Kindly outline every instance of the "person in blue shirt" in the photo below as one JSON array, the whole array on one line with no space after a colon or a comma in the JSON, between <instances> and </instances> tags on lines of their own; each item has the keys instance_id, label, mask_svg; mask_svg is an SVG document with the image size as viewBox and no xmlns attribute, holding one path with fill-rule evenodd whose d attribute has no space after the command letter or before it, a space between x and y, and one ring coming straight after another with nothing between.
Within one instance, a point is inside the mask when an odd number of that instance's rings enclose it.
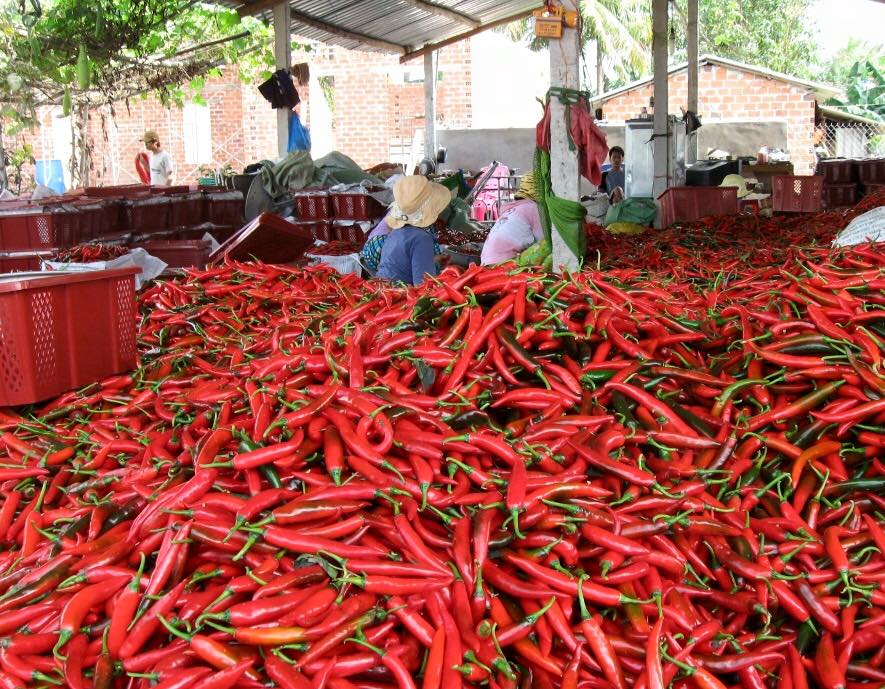
<instances>
[{"instance_id":1,"label":"person in blue shirt","mask_svg":"<svg viewBox=\"0 0 885 689\"><path fill-rule=\"evenodd\" d=\"M413 285L423 282L425 275L436 275L435 244L431 229L440 215L448 206L452 198L451 192L442 185L432 182L420 175L411 175L398 181L393 190L394 202L387 217L387 223L391 230L382 247L377 277Z\"/></svg>"},{"instance_id":2,"label":"person in blue shirt","mask_svg":"<svg viewBox=\"0 0 885 689\"><path fill-rule=\"evenodd\" d=\"M624 158L624 151L620 146L615 146L610 149L609 156L611 163L611 169L606 172L603 182L604 187L612 202L616 202L623 199L623 193L625 185L625 170L623 166Z\"/></svg>"}]
</instances>

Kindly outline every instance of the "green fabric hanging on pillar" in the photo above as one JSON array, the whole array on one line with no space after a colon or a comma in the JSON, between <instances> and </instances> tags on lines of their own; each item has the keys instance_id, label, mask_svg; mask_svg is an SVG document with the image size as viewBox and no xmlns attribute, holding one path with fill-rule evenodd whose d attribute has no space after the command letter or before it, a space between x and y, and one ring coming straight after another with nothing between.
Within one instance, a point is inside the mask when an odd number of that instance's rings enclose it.
<instances>
[{"instance_id":1,"label":"green fabric hanging on pillar","mask_svg":"<svg viewBox=\"0 0 885 689\"><path fill-rule=\"evenodd\" d=\"M584 229L584 221L587 209L579 202L561 198L553 194L550 176L551 161L549 153L538 147L535 152L534 171L538 192L539 212L546 240L551 248L553 243L552 233L554 229L567 247L578 257L579 263L583 262L586 249L586 235Z\"/></svg>"}]
</instances>

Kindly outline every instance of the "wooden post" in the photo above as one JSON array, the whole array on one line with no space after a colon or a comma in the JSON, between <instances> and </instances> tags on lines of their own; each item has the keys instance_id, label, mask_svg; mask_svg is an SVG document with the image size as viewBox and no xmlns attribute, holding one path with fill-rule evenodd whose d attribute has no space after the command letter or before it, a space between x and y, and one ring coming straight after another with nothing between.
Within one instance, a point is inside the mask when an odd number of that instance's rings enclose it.
<instances>
[{"instance_id":1,"label":"wooden post","mask_svg":"<svg viewBox=\"0 0 885 689\"><path fill-rule=\"evenodd\" d=\"M9 189L9 184L6 169L6 158L3 137L3 123L0 119L0 190Z\"/></svg>"},{"instance_id":2,"label":"wooden post","mask_svg":"<svg viewBox=\"0 0 885 689\"><path fill-rule=\"evenodd\" d=\"M688 57L687 90L687 109L697 115L699 104L698 31L698 0L687 0L687 47ZM690 165L697 161L698 149L697 131L686 139L686 163Z\"/></svg>"},{"instance_id":3,"label":"wooden post","mask_svg":"<svg viewBox=\"0 0 885 689\"><path fill-rule=\"evenodd\" d=\"M290 6L287 0L274 6L273 11L274 43L275 69L291 69L291 47ZM276 110L277 116L277 126L278 154L280 158L287 156L289 128L289 109L281 108Z\"/></svg>"},{"instance_id":4,"label":"wooden post","mask_svg":"<svg viewBox=\"0 0 885 689\"><path fill-rule=\"evenodd\" d=\"M669 186L669 139L668 104L668 0L653 0L652 8L653 14L653 59L654 71L653 166L654 172L653 195L656 200Z\"/></svg>"},{"instance_id":5,"label":"wooden post","mask_svg":"<svg viewBox=\"0 0 885 689\"><path fill-rule=\"evenodd\" d=\"M425 109L424 120L424 157L436 161L436 148L435 125L436 118L435 103L436 72L435 65L435 52L429 52L424 54L424 105Z\"/></svg>"},{"instance_id":6,"label":"wooden post","mask_svg":"<svg viewBox=\"0 0 885 689\"><path fill-rule=\"evenodd\" d=\"M564 105L555 97L551 97L551 183L553 193L560 198L580 201L580 176L577 152L570 149ZM581 29L580 24L575 28L564 27L562 39L550 39L550 74L551 86L580 90L580 41ZM558 272L578 270L580 260L561 239L554 228L552 232L552 259L554 269ZM566 0L562 3L565 11L579 11L578 0Z\"/></svg>"}]
</instances>

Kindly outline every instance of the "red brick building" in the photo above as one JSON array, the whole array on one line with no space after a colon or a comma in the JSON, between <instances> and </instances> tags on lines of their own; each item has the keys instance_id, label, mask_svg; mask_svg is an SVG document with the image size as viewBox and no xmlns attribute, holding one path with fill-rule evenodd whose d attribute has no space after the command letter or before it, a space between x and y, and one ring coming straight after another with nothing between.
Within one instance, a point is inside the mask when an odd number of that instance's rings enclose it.
<instances>
[{"instance_id":1,"label":"red brick building","mask_svg":"<svg viewBox=\"0 0 885 689\"><path fill-rule=\"evenodd\" d=\"M815 103L837 95L837 91L831 87L806 81L757 67L706 55L699 60L699 114L705 123L721 120L761 121L781 121L787 124L787 146L797 174L812 174L814 163L812 138L815 125ZM607 120L614 123L637 117L643 108L648 106L653 93L652 79L648 78L607 93L595 100L595 104L602 107ZM669 75L669 112L680 116L680 107L687 107L687 64L671 68Z\"/></svg>"},{"instance_id":2,"label":"red brick building","mask_svg":"<svg viewBox=\"0 0 885 689\"><path fill-rule=\"evenodd\" d=\"M154 95L122 102L90 112L88 137L93 148L91 184L124 184L138 182L133 159L144 147L140 140L146 128L158 131L164 148L173 156L176 183L194 183L202 165L214 169L229 165L238 172L247 164L277 156L276 115L254 86L240 83L236 68L226 68L222 77L208 79L202 94L207 106L164 107ZM311 75L309 86L301 87L303 121L311 128L314 158L337 149L366 167L389 160L412 160L415 154L413 143L421 141L424 124L423 63L421 59L400 66L398 56L347 50L336 46L317 44L309 51L293 56L293 62L309 62ZM452 128L471 127L471 42L464 42L439 50L437 73L437 125ZM26 141L34 146L35 159L58 159L66 169L70 158L71 137L69 120L61 118L59 109L44 111L40 127L6 142L8 148Z\"/></svg>"}]
</instances>

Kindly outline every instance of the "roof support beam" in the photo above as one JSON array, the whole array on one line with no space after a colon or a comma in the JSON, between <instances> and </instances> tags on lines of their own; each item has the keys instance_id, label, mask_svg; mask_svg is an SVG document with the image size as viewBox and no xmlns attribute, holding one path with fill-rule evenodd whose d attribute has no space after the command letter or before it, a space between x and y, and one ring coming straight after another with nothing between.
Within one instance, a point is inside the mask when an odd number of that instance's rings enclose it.
<instances>
[{"instance_id":1,"label":"roof support beam","mask_svg":"<svg viewBox=\"0 0 885 689\"><path fill-rule=\"evenodd\" d=\"M483 24L476 28L436 43L428 44L419 49L407 52L400 57L400 63L404 63L424 55L429 52L433 52L450 45L457 43L491 29L531 16L535 9L529 9L510 16Z\"/></svg>"},{"instance_id":2,"label":"roof support beam","mask_svg":"<svg viewBox=\"0 0 885 689\"><path fill-rule=\"evenodd\" d=\"M436 109L435 105L436 89L436 69L434 53L425 53L424 58L424 102L425 106L424 127L424 157L436 161Z\"/></svg>"},{"instance_id":3,"label":"roof support beam","mask_svg":"<svg viewBox=\"0 0 885 689\"><path fill-rule=\"evenodd\" d=\"M699 50L698 33L698 0L687 0L687 32L686 30L688 59L687 84L687 109L697 115L699 106L699 78L698 55ZM698 135L696 131L687 138L686 163L693 164L697 161L698 151Z\"/></svg>"},{"instance_id":4,"label":"roof support beam","mask_svg":"<svg viewBox=\"0 0 885 689\"><path fill-rule=\"evenodd\" d=\"M669 188L670 178L669 162L670 136L668 114L668 0L652 0L653 39L654 93L653 138L653 168L654 172L653 189L653 196L656 200ZM656 221L660 222L660 212Z\"/></svg>"},{"instance_id":5,"label":"roof support beam","mask_svg":"<svg viewBox=\"0 0 885 689\"><path fill-rule=\"evenodd\" d=\"M339 37L356 41L366 46L372 47L387 52L401 54L407 53L407 47L360 33L348 30L290 8L290 14L292 22L302 24ZM260 0L256 2L240 6L237 11L240 16L254 16L274 7L279 4L279 0Z\"/></svg>"},{"instance_id":6,"label":"roof support beam","mask_svg":"<svg viewBox=\"0 0 885 689\"><path fill-rule=\"evenodd\" d=\"M417 8L429 14L433 14L451 20L476 28L480 26L481 22L476 18L441 5L425 0L402 0L404 3Z\"/></svg>"},{"instance_id":7,"label":"roof support beam","mask_svg":"<svg viewBox=\"0 0 885 689\"><path fill-rule=\"evenodd\" d=\"M277 5L273 9L274 46L275 64L277 70L283 69L288 71L291 67L291 24L289 15L290 7L286 1ZM289 117L290 111L286 108L276 109L277 125L278 153L280 158L285 157L288 151L289 127Z\"/></svg>"},{"instance_id":8,"label":"roof support beam","mask_svg":"<svg viewBox=\"0 0 885 689\"><path fill-rule=\"evenodd\" d=\"M578 153L571 144L566 116L566 107L556 96L549 99L551 140L550 145L550 172L552 192L557 197L574 201L580 201L580 177ZM580 90L580 25L574 29L564 25L561 39L551 39L550 53L550 86ZM578 271L582 257L576 256L555 228L551 229L553 269L558 273ZM578 11L578 0L566 0L562 3L566 11Z\"/></svg>"}]
</instances>

